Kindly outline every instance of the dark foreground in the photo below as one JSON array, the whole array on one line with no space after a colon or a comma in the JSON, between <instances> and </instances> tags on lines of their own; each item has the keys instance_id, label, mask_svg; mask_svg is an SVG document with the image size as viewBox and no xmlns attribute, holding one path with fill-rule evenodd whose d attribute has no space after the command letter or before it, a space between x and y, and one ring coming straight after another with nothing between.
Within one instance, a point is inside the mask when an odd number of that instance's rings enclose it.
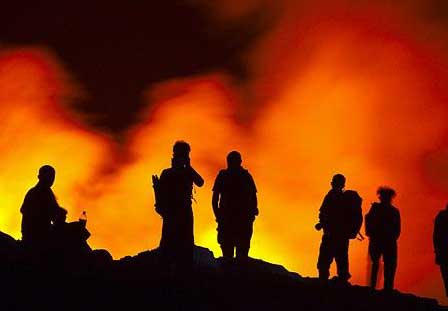
<instances>
[{"instance_id":1,"label":"dark foreground","mask_svg":"<svg viewBox=\"0 0 448 311\"><path fill-rule=\"evenodd\" d=\"M196 246L193 271L187 272L176 271L174 267L166 267L160 262L157 250L144 252L134 257L128 257L115 261L109 260L106 255L99 253L96 261L83 268L73 262L73 270L66 266L65 272L54 273L35 270L25 263L2 259L1 272L1 291L0 310L190 310L290 310L373 310L377 311L392 310L442 310L435 300L397 292L389 293L373 291L366 287L354 286L332 282L322 283L312 278L304 278L295 273L289 272L281 266L253 259L244 264L223 265L220 259L215 259L210 251ZM4 256L4 248L0 254Z\"/></svg>"}]
</instances>

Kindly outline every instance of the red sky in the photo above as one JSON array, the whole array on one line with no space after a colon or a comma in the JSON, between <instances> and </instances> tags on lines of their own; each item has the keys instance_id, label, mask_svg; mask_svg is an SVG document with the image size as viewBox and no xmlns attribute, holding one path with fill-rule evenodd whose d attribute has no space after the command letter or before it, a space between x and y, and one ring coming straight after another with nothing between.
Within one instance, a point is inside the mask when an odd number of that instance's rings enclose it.
<instances>
[{"instance_id":1,"label":"red sky","mask_svg":"<svg viewBox=\"0 0 448 311\"><path fill-rule=\"evenodd\" d=\"M363 211L367 212L379 185L389 185L397 190L396 204L402 215L402 235L399 241L399 262L396 282L398 289L441 299L443 291L437 268L434 264L431 235L434 216L445 204L448 172L446 82L448 77L445 39L446 29L442 6L438 13L436 3L429 5L417 1L396 7L380 3L373 5L342 1L336 5L329 2L292 2L249 1L242 7L235 1L216 2L216 7L193 1L207 11L213 29L224 29L258 11L273 13L256 15L267 27L249 46L238 53L238 63L244 65L245 78L238 77L226 68L214 68L188 75L173 76L145 86L141 94L143 105L134 122L116 138L116 133L92 125L82 110L76 109L76 101L90 95L91 90L61 56L45 44L22 44L2 48L0 54L0 113L3 123L0 133L0 156L4 168L0 174L1 230L20 238L20 205L26 191L35 183L37 170L41 164L52 164L57 170L55 192L61 205L68 209L70 219L76 219L82 210L87 210L91 246L98 248L108 248L116 259L158 246L162 220L153 212L153 198L150 177L170 164L171 146L177 138L187 140L192 146L192 163L206 179L206 187L196 190L195 219L196 243L210 248L220 256L211 208L211 187L218 170L224 166L226 153L234 149L241 150L244 165L252 172L259 190L260 215L257 219L251 252L252 256L279 263L304 275L314 276L320 236L313 228L321 201L327 191L332 174L343 173L347 178L347 188L358 190L363 199ZM350 251L352 283L366 284L367 242L352 241ZM110 103L125 106L133 103Z\"/></svg>"}]
</instances>

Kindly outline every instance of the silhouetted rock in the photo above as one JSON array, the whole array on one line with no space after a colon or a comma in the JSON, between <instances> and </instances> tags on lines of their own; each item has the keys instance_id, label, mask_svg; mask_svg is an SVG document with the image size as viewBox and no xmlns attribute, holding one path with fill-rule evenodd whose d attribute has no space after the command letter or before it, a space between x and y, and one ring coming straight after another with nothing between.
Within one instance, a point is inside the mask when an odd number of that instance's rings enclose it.
<instances>
[{"instance_id":1,"label":"silhouetted rock","mask_svg":"<svg viewBox=\"0 0 448 311\"><path fill-rule=\"evenodd\" d=\"M4 265L8 265L16 261L17 261L20 256L20 251L19 242L10 236L2 232L0 232L0 264Z\"/></svg>"},{"instance_id":2,"label":"silhouetted rock","mask_svg":"<svg viewBox=\"0 0 448 311\"><path fill-rule=\"evenodd\" d=\"M89 273L80 275L66 274L55 275L29 269L22 263L17 263L14 269L4 275L1 284L2 301L1 310L28 310L33 309L56 310L144 310L287 310L293 308L299 310L442 310L435 300L397 292L374 291L367 287L353 286L347 283L323 282L315 278L306 278L288 271L282 266L251 258L245 261L224 262L221 258L216 259L208 249L196 246L194 250L194 265L188 272L161 259L159 249L142 252L135 256L129 256L113 261L106 250L93 251ZM14 241L0 235L0 243ZM4 272L6 267L2 266L0 272Z\"/></svg>"}]
</instances>

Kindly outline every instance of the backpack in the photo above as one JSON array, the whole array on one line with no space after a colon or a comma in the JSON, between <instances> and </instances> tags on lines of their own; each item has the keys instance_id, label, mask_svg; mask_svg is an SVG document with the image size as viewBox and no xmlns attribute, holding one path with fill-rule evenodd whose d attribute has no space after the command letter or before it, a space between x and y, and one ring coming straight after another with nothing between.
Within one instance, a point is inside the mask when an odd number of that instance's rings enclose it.
<instances>
[{"instance_id":1,"label":"backpack","mask_svg":"<svg viewBox=\"0 0 448 311\"><path fill-rule=\"evenodd\" d=\"M348 235L350 239L355 239L357 236L361 228L363 220L362 211L362 199L356 191L352 190L346 190L343 195L344 195L344 204L347 208L346 217L347 229Z\"/></svg>"},{"instance_id":2,"label":"backpack","mask_svg":"<svg viewBox=\"0 0 448 311\"><path fill-rule=\"evenodd\" d=\"M154 192L154 201L155 211L161 216L163 216L163 208L161 196L160 185L160 180L158 176L156 175L152 175L152 180Z\"/></svg>"}]
</instances>

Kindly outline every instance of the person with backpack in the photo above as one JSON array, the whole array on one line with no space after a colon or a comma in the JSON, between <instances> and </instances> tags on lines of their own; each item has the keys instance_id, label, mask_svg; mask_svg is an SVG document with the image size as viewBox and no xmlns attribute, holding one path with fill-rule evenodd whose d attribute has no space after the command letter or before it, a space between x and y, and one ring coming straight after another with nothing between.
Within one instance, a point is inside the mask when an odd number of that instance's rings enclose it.
<instances>
[{"instance_id":1,"label":"person with backpack","mask_svg":"<svg viewBox=\"0 0 448 311\"><path fill-rule=\"evenodd\" d=\"M443 211L442 209L435 218L433 236L433 243L434 247L435 257L436 264L440 266L440 270L444 284L446 296L448 297L448 203Z\"/></svg>"},{"instance_id":2,"label":"person with backpack","mask_svg":"<svg viewBox=\"0 0 448 311\"><path fill-rule=\"evenodd\" d=\"M227 168L220 171L215 180L213 191L212 205L215 217L218 224L218 242L221 247L224 259L228 262L233 259L235 248L237 261L243 261L247 259L250 246L250 242L253 231L253 222L258 214L256 190L255 183L249 171L241 166L242 161L241 154L236 151L232 151L227 156Z\"/></svg>"},{"instance_id":3,"label":"person with backpack","mask_svg":"<svg viewBox=\"0 0 448 311\"><path fill-rule=\"evenodd\" d=\"M321 206L319 214L319 223L314 227L318 230L323 229L323 234L319 252L319 256L317 266L320 280L328 280L331 262L335 259L337 267L337 281L347 282L351 276L349 272L349 262L348 258L349 240L356 238L362 223L362 210L361 208L362 200L356 191L350 190L344 191L346 179L343 174L337 174L333 176L331 184L332 188L325 197Z\"/></svg>"},{"instance_id":4,"label":"person with backpack","mask_svg":"<svg viewBox=\"0 0 448 311\"><path fill-rule=\"evenodd\" d=\"M173 262L186 267L193 263L193 249L194 245L193 224L192 198L193 185L200 187L204 185L204 180L190 164L190 146L187 142L181 141L177 141L173 147L173 156L171 162L171 167L162 171L160 178L154 174L153 179L153 183L156 199L156 212L160 214L163 220L162 231L162 235L160 243L160 251L167 262Z\"/></svg>"},{"instance_id":5,"label":"person with backpack","mask_svg":"<svg viewBox=\"0 0 448 311\"><path fill-rule=\"evenodd\" d=\"M380 202L374 202L365 217L365 226L366 234L369 238L369 253L372 263L370 285L372 289L376 288L378 270L380 257L382 256L384 264L384 290L393 290L394 286L394 280L397 264L397 241L400 235L401 229L401 223L399 210L392 205L392 201L396 194L394 189L387 187L379 187L377 193Z\"/></svg>"}]
</instances>

